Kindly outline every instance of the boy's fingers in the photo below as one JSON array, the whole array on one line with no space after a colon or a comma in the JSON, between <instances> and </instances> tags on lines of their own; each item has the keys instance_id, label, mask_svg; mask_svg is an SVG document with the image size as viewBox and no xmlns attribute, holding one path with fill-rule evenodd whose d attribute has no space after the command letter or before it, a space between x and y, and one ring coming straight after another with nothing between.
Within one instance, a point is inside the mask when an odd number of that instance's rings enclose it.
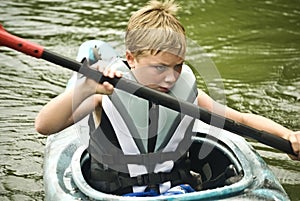
<instances>
[{"instance_id":1,"label":"boy's fingers","mask_svg":"<svg viewBox=\"0 0 300 201\"><path fill-rule=\"evenodd\" d=\"M112 93L113 91L113 87L110 83L106 82L102 83L104 84L98 84L96 88L96 93L101 94L108 95Z\"/></svg>"},{"instance_id":2,"label":"boy's fingers","mask_svg":"<svg viewBox=\"0 0 300 201\"><path fill-rule=\"evenodd\" d=\"M122 72L118 71L116 71L116 76L118 77L122 77Z\"/></svg>"},{"instance_id":3,"label":"boy's fingers","mask_svg":"<svg viewBox=\"0 0 300 201\"><path fill-rule=\"evenodd\" d=\"M296 160L300 160L300 132L298 131L290 135L289 140L291 143L293 150L296 155L297 156L289 156L293 159Z\"/></svg>"}]
</instances>

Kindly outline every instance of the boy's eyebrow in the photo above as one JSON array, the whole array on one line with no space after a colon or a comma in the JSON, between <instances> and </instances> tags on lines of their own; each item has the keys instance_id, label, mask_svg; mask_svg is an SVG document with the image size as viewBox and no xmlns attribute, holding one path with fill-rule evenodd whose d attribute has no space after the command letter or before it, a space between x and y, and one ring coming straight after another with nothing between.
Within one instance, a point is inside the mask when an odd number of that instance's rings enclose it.
<instances>
[{"instance_id":1,"label":"boy's eyebrow","mask_svg":"<svg viewBox=\"0 0 300 201\"><path fill-rule=\"evenodd\" d=\"M169 67L170 67L170 65L162 62L161 62L156 65L159 65ZM183 65L184 61L180 63L174 65L174 68L176 66Z\"/></svg>"}]
</instances>

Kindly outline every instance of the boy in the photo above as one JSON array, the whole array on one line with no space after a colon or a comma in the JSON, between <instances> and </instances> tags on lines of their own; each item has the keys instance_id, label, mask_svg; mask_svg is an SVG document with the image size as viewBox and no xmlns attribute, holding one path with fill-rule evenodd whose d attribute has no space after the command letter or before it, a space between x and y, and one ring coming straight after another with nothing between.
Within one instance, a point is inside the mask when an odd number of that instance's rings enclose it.
<instances>
[{"instance_id":1,"label":"boy","mask_svg":"<svg viewBox=\"0 0 300 201\"><path fill-rule=\"evenodd\" d=\"M88 183L94 188L107 193L122 194L134 192L142 192L152 188L161 193L176 185L186 183L197 189L201 184L199 179L180 167L188 161L185 153L174 158L167 156L173 151L182 151L182 143L189 139L194 119L140 99L115 89L108 83L98 84L92 80L86 79L77 83L76 87L65 92L52 100L41 110L36 119L36 131L46 135L58 132L89 114L90 140L88 150L91 157L91 165ZM118 61L110 69L96 63L92 67L102 71L104 75L112 78L124 76L139 83L156 90L173 95L212 111L214 107L221 107L225 117L258 129L267 131L290 141L294 151L300 159L300 132L294 132L266 118L252 114L246 114L218 104L202 91L197 89L194 79L184 63L186 47L185 32L184 28L176 18L175 13L178 8L174 1L167 1L163 3L156 1L151 1L148 5L138 11L130 18L125 36L126 54L126 61ZM148 155L156 157L155 153L161 153L161 158L154 161L147 160ZM122 156L117 160L119 155L134 156L135 160L129 157L123 160ZM191 78L190 82L185 82L185 78ZM175 177L180 172L181 177ZM76 98L73 97L76 90ZM143 161L147 161L147 165Z\"/></svg>"}]
</instances>

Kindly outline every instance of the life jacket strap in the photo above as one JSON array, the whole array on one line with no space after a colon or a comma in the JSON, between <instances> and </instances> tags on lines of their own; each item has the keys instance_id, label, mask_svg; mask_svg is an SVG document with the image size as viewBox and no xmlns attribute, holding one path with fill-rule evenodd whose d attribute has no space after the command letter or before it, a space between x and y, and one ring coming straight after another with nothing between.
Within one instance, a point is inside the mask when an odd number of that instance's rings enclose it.
<instances>
[{"instance_id":1,"label":"life jacket strap","mask_svg":"<svg viewBox=\"0 0 300 201\"><path fill-rule=\"evenodd\" d=\"M189 166L182 165L186 163L180 163L181 165L175 166L171 172L148 173L134 177L130 177L128 173L123 173L110 169L105 169L97 168L97 172L94 172L93 179L96 182L92 182L94 187L96 184L96 188L104 192L110 193L114 193L118 194L123 189L127 189L133 186L153 186L161 184L165 182L170 181L171 182L171 186L175 186L181 184L190 184L194 188L200 190L199 186L202 186L202 182L201 177L199 174L196 176L191 174Z\"/></svg>"}]
</instances>

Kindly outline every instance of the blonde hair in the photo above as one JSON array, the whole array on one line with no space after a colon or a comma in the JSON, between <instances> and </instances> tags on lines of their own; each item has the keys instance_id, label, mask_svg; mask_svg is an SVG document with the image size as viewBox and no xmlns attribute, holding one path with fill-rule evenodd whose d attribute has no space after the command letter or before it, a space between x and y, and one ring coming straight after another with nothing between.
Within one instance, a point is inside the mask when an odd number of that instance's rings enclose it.
<instances>
[{"instance_id":1,"label":"blonde hair","mask_svg":"<svg viewBox=\"0 0 300 201\"><path fill-rule=\"evenodd\" d=\"M142 8L132 15L128 23L125 39L125 43L126 47L136 58L150 54L155 55L162 51L166 51L184 58L186 48L185 29L179 21L175 16L176 13L179 7L173 0L167 0L163 2L152 0L146 6Z\"/></svg>"}]
</instances>

